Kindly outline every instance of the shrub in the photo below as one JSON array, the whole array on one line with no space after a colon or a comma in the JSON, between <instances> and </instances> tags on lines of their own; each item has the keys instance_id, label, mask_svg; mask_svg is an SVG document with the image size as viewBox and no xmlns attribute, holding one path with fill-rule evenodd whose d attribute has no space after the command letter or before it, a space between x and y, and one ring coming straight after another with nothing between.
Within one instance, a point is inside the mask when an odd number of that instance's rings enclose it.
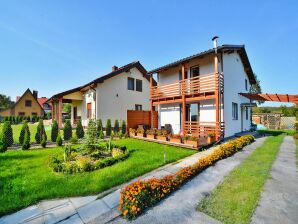
<instances>
[{"instance_id":1,"label":"shrub","mask_svg":"<svg viewBox=\"0 0 298 224\"><path fill-rule=\"evenodd\" d=\"M13 142L13 133L11 125L12 124L8 121L4 122L4 123L2 127L2 134L1 139L4 146L4 148L6 148L12 146Z\"/></svg>"},{"instance_id":2,"label":"shrub","mask_svg":"<svg viewBox=\"0 0 298 224\"><path fill-rule=\"evenodd\" d=\"M193 141L198 141L199 137L200 136L194 135L187 135L183 138L186 140Z\"/></svg>"},{"instance_id":3,"label":"shrub","mask_svg":"<svg viewBox=\"0 0 298 224\"><path fill-rule=\"evenodd\" d=\"M52 125L51 136L51 140L52 142L56 142L59 130L58 126L58 122L55 120L54 120Z\"/></svg>"},{"instance_id":4,"label":"shrub","mask_svg":"<svg viewBox=\"0 0 298 224\"><path fill-rule=\"evenodd\" d=\"M132 133L136 133L136 130L132 128L129 128L129 132Z\"/></svg>"},{"instance_id":5,"label":"shrub","mask_svg":"<svg viewBox=\"0 0 298 224\"><path fill-rule=\"evenodd\" d=\"M94 168L94 166L93 166L91 158L82 156L83 157L79 157L76 161L76 165L77 164L79 170L82 171L86 172L87 171L92 171Z\"/></svg>"},{"instance_id":6,"label":"shrub","mask_svg":"<svg viewBox=\"0 0 298 224\"><path fill-rule=\"evenodd\" d=\"M30 147L30 133L28 125L27 124L27 128L25 128L24 137L22 145L22 150L28 150ZM26 121L25 121L26 123L28 122Z\"/></svg>"},{"instance_id":7,"label":"shrub","mask_svg":"<svg viewBox=\"0 0 298 224\"><path fill-rule=\"evenodd\" d=\"M83 148L89 151L89 153L94 151L95 149L96 151L98 141L97 138L97 129L95 121L91 120L90 120L88 124L88 126L85 140L83 146Z\"/></svg>"},{"instance_id":8,"label":"shrub","mask_svg":"<svg viewBox=\"0 0 298 224\"><path fill-rule=\"evenodd\" d=\"M121 128L122 134L125 134L126 132L126 124L125 120L122 120Z\"/></svg>"},{"instance_id":9,"label":"shrub","mask_svg":"<svg viewBox=\"0 0 298 224\"><path fill-rule=\"evenodd\" d=\"M38 124L37 126L37 130L35 136L36 143L39 144L41 143L42 138L43 134L45 136L45 140L47 140L47 136L46 135L44 126L43 121L44 120L40 119Z\"/></svg>"},{"instance_id":10,"label":"shrub","mask_svg":"<svg viewBox=\"0 0 298 224\"><path fill-rule=\"evenodd\" d=\"M56 140L56 145L58 146L62 146L63 143L62 138L59 130Z\"/></svg>"},{"instance_id":11,"label":"shrub","mask_svg":"<svg viewBox=\"0 0 298 224\"><path fill-rule=\"evenodd\" d=\"M166 176L160 179L156 178L148 179L150 180L138 181L133 183L124 188L121 192L120 204L119 208L125 218L129 219L133 219L138 215L145 209L151 206L159 201L178 188L192 177L196 175L219 160L229 156L240 150L237 145L241 145L241 148L250 143L254 141L254 136L243 136L235 140L230 141L222 145L218 148L214 150L211 154L198 160L194 165L183 168L175 174Z\"/></svg>"},{"instance_id":12,"label":"shrub","mask_svg":"<svg viewBox=\"0 0 298 224\"><path fill-rule=\"evenodd\" d=\"M100 131L102 131L102 123L101 119L99 119L96 121L97 133L98 138L100 134Z\"/></svg>"},{"instance_id":13,"label":"shrub","mask_svg":"<svg viewBox=\"0 0 298 224\"><path fill-rule=\"evenodd\" d=\"M165 130L156 130L156 134L159 136L166 137L168 136L168 132Z\"/></svg>"},{"instance_id":14,"label":"shrub","mask_svg":"<svg viewBox=\"0 0 298 224\"><path fill-rule=\"evenodd\" d=\"M71 120L66 120L64 126L63 133L64 131L64 140L69 140L72 136L72 127L70 121Z\"/></svg>"},{"instance_id":15,"label":"shrub","mask_svg":"<svg viewBox=\"0 0 298 224\"><path fill-rule=\"evenodd\" d=\"M45 132L44 132L41 137L41 145L44 149L45 148L47 144L47 140Z\"/></svg>"},{"instance_id":16,"label":"shrub","mask_svg":"<svg viewBox=\"0 0 298 224\"><path fill-rule=\"evenodd\" d=\"M144 134L145 130L142 128L137 128L137 133L142 134Z\"/></svg>"},{"instance_id":17,"label":"shrub","mask_svg":"<svg viewBox=\"0 0 298 224\"><path fill-rule=\"evenodd\" d=\"M111 120L109 119L107 119L106 128L106 135L109 136L111 135Z\"/></svg>"},{"instance_id":18,"label":"shrub","mask_svg":"<svg viewBox=\"0 0 298 224\"><path fill-rule=\"evenodd\" d=\"M99 137L100 139L104 139L104 134L103 130L100 130Z\"/></svg>"},{"instance_id":19,"label":"shrub","mask_svg":"<svg viewBox=\"0 0 298 224\"><path fill-rule=\"evenodd\" d=\"M78 137L75 135L73 136L69 139L69 143L73 144L77 144L78 142Z\"/></svg>"},{"instance_id":20,"label":"shrub","mask_svg":"<svg viewBox=\"0 0 298 224\"><path fill-rule=\"evenodd\" d=\"M84 130L80 119L77 124L76 130L76 134L77 138L81 139L82 137L83 139L85 132L84 134Z\"/></svg>"},{"instance_id":21,"label":"shrub","mask_svg":"<svg viewBox=\"0 0 298 224\"><path fill-rule=\"evenodd\" d=\"M295 129L297 133L298 131L298 121L296 121L294 127L295 125Z\"/></svg>"},{"instance_id":22,"label":"shrub","mask_svg":"<svg viewBox=\"0 0 298 224\"><path fill-rule=\"evenodd\" d=\"M146 134L149 135L156 135L156 131L153 129L148 129L147 131L146 129Z\"/></svg>"},{"instance_id":23,"label":"shrub","mask_svg":"<svg viewBox=\"0 0 298 224\"><path fill-rule=\"evenodd\" d=\"M118 133L119 131L119 121L116 119L114 123L114 130L113 128L114 132L114 133Z\"/></svg>"},{"instance_id":24,"label":"shrub","mask_svg":"<svg viewBox=\"0 0 298 224\"><path fill-rule=\"evenodd\" d=\"M30 140L30 133L28 125L28 123L25 119L25 121L23 121L23 123L20 133L19 137L19 141L20 145L22 145L24 141L25 133L27 131L29 131L29 142Z\"/></svg>"},{"instance_id":25,"label":"shrub","mask_svg":"<svg viewBox=\"0 0 298 224\"><path fill-rule=\"evenodd\" d=\"M7 145L6 147L0 138L0 152L5 152L7 149Z\"/></svg>"}]
</instances>

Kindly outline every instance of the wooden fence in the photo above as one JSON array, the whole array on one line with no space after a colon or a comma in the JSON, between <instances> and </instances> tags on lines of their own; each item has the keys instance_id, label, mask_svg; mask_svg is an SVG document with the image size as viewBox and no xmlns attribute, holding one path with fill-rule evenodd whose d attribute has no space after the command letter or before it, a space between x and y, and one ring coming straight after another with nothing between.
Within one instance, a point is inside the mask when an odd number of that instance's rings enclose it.
<instances>
[{"instance_id":1,"label":"wooden fence","mask_svg":"<svg viewBox=\"0 0 298 224\"><path fill-rule=\"evenodd\" d=\"M128 132L129 128L135 128L135 130L138 126L139 125L147 125L151 126L151 113L150 111L136 110L127 110L126 120L127 122L127 130ZM152 115L153 117L153 127L150 128L158 128L158 112L154 110Z\"/></svg>"}]
</instances>

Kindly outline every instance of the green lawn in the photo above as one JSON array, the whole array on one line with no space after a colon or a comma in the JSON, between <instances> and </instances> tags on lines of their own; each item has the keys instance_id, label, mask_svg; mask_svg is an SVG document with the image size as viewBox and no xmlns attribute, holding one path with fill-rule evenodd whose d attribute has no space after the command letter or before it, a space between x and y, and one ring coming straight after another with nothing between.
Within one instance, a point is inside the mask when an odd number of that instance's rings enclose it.
<instances>
[{"instance_id":1,"label":"green lawn","mask_svg":"<svg viewBox=\"0 0 298 224\"><path fill-rule=\"evenodd\" d=\"M207 214L224 223L250 223L250 220L259 200L265 181L269 178L271 167L277 155L284 136L282 135L276 136L268 137L262 146L258 148L225 178L222 184L221 184L213 191L211 195L203 199L198 206L198 210Z\"/></svg>"},{"instance_id":2,"label":"green lawn","mask_svg":"<svg viewBox=\"0 0 298 224\"><path fill-rule=\"evenodd\" d=\"M53 173L47 164L49 156L58 152L62 153L62 148L43 149L24 151L10 151L0 154L0 216L4 214L12 212L35 203L43 199L60 198L70 196L79 196L99 193L114 186L118 185L152 170L163 165L164 157L164 149L166 153L167 162L172 162L195 153L196 151L192 150L152 143L134 139L123 139L116 142L120 145L126 145L128 149L134 149L129 158L112 166L103 169L90 172L71 175Z\"/></svg>"}]
</instances>

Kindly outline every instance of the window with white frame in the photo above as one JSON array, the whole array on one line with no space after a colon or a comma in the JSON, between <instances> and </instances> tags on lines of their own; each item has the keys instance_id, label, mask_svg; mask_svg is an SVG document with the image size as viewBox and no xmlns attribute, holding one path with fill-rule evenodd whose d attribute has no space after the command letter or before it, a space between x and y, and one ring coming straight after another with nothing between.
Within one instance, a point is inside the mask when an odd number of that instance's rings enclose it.
<instances>
[{"instance_id":1,"label":"window with white frame","mask_svg":"<svg viewBox=\"0 0 298 224\"><path fill-rule=\"evenodd\" d=\"M232 116L233 120L238 120L238 104L233 102L232 103Z\"/></svg>"}]
</instances>

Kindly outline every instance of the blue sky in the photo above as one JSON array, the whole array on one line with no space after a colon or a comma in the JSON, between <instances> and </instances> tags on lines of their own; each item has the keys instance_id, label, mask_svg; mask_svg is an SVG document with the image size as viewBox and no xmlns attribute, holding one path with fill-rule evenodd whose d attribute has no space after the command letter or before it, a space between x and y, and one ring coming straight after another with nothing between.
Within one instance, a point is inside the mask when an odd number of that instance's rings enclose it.
<instances>
[{"instance_id":1,"label":"blue sky","mask_svg":"<svg viewBox=\"0 0 298 224\"><path fill-rule=\"evenodd\" d=\"M263 92L276 93L298 93L298 74L296 66L298 65L298 13L298 1L248 1L244 3L240 1L176 1L172 0L120 1L62 0L58 1L0 0L0 92L9 95L14 99L28 88L39 90L39 95L49 97L54 94L85 83L110 71L113 65L121 66L137 59L149 70L180 58L208 49L212 47L211 38L215 35L220 36L219 44L245 44L248 55L253 69L261 81Z\"/></svg>"}]
</instances>

